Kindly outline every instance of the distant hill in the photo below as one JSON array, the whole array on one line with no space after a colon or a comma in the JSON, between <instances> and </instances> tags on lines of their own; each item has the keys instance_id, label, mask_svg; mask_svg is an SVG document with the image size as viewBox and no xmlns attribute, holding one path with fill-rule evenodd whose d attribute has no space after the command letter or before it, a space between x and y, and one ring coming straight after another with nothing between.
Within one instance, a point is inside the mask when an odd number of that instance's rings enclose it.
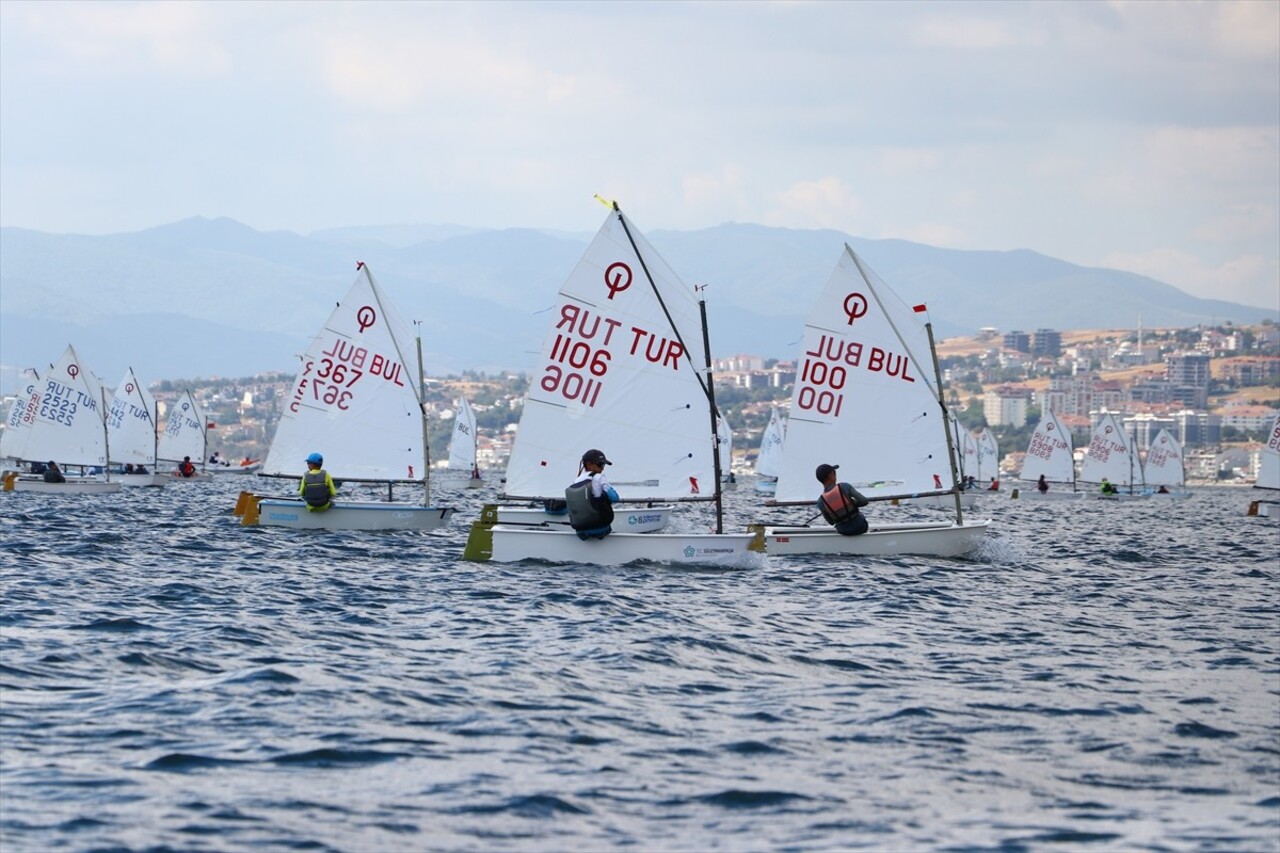
<instances>
[{"instance_id":1,"label":"distant hill","mask_svg":"<svg viewBox=\"0 0 1280 853\"><path fill-rule=\"evenodd\" d=\"M129 365L148 378L247 375L266 370L294 371L296 357L356 276L356 261L365 261L408 319L421 320L429 373L529 369L544 337L547 309L593 235L526 229L487 230L454 226L373 226L332 229L305 236L289 232L260 232L229 219L194 218L143 231L102 236L52 234L17 228L0 228L0 390L13 390L13 370L55 360L67 343L74 343L91 368L112 384ZM1276 311L1193 297L1166 284L1126 272L1080 267L1029 251L987 252L948 250L897 240L865 240L829 230L797 230L731 223L699 231L647 231L650 241L688 284L706 284L713 347L718 355L750 353L779 358L792 358L808 307L825 283L846 241L907 300L927 302L939 336L971 334L983 326L1027 330L1137 326L1185 326L1216 322L1252 323L1276 315Z\"/></svg>"}]
</instances>

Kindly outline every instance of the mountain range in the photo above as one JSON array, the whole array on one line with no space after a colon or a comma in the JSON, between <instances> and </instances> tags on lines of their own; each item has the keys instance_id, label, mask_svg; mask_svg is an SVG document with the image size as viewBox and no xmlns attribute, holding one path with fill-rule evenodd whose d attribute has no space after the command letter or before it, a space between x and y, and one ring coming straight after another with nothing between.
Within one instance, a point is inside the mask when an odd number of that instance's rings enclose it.
<instances>
[{"instance_id":1,"label":"mountain range","mask_svg":"<svg viewBox=\"0 0 1280 853\"><path fill-rule=\"evenodd\" d=\"M48 233L11 227L0 229L0 390L12 391L17 370L53 362L71 342L91 369L112 386L128 365L144 380L246 376L268 371L294 372L301 352L356 276L356 261L365 261L408 321L421 321L427 371L435 375L530 369L541 346L557 291L577 262L593 234L524 229L484 229L455 226L374 226L333 229L311 233L261 232L233 220L196 217L147 230L99 236ZM646 231L647 238L688 285L706 285L711 344L718 357L747 352L769 358L794 358L806 315L847 243L906 301L927 303L939 337L973 334L983 327L1011 330L1159 327L1185 327L1203 323L1255 323L1276 315L1276 310L1198 298L1151 278L1111 269L1081 267L1027 250L1001 252L950 250L899 240L866 240L831 230L799 230L730 223L698 231Z\"/></svg>"}]
</instances>

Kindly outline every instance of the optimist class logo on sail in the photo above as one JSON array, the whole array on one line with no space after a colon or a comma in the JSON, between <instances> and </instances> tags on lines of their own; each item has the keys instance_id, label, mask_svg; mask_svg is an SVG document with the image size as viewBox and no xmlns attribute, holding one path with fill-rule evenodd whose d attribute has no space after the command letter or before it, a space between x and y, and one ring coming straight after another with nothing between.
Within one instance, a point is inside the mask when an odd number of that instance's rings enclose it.
<instances>
[{"instance_id":1,"label":"optimist class logo on sail","mask_svg":"<svg viewBox=\"0 0 1280 853\"><path fill-rule=\"evenodd\" d=\"M614 357L641 359L648 363L678 372L685 348L677 341L654 333L638 325L627 325L621 320L605 315L600 308L578 301L569 301L559 305L559 315L553 330L555 334L543 365L538 387L547 394L565 401L593 408L599 403ZM617 260L606 267L603 277L606 305L631 287L634 277L630 264Z\"/></svg>"}]
</instances>

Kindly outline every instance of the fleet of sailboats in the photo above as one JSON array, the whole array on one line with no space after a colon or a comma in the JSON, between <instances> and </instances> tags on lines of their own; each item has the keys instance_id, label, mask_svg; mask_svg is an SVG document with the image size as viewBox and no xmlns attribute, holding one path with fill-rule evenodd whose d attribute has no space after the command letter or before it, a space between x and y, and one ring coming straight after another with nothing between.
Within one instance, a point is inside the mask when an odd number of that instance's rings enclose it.
<instances>
[{"instance_id":1,"label":"fleet of sailboats","mask_svg":"<svg viewBox=\"0 0 1280 853\"><path fill-rule=\"evenodd\" d=\"M68 345L64 353L29 393L19 419L21 423L11 437L6 429L4 455L19 460L28 460L43 463L52 461L63 467L77 466L82 470L101 471L102 475L76 476L66 471L64 482L47 482L42 475L24 475L13 470L4 477L2 489L69 494L114 492L121 488L120 482L111 480L108 468L109 451L106 414L106 393L99 381L84 365L72 345Z\"/></svg>"},{"instance_id":2,"label":"fleet of sailboats","mask_svg":"<svg viewBox=\"0 0 1280 853\"><path fill-rule=\"evenodd\" d=\"M732 487L733 431L716 407L704 300L687 287L615 204L606 220L559 292L534 380L530 385L498 504L486 505L465 547L466 559L618 565L638 560L734 567L758 565L762 554L824 554L967 556L981 549L991 521L964 519L975 493L965 494L965 483L993 492L999 480L999 448L991 430L969 431L948 411L925 307L906 303L847 245L808 317L787 419L773 405L755 462L756 492L774 497L767 506L817 508L814 470L820 463L841 465L841 477L874 502L938 504L955 514L946 522L872 520L867 533L845 537L826 524L756 523L745 533L725 533L720 495ZM250 525L347 530L433 530L448 524L454 509L432 505L421 345L365 265L359 263L357 279L309 346L260 474L297 482L307 455L320 449L344 491L329 509L313 513L295 491L273 495L242 493L236 512ZM0 458L32 464L33 472L5 471L3 489L71 494L116 491L123 485L164 486L184 460L205 468L209 424L195 395L187 389L170 407L162 430L155 398L130 368L110 396L70 346L47 371L29 370L0 433ZM1046 410L1030 439L1014 498L1036 501L1189 497L1182 445L1162 428L1142 454L1114 412L1103 412L1091 434L1077 478L1072 435L1054 411ZM584 448L606 446L613 485L623 494L610 536L583 541L569 528L561 498ZM475 412L465 395L457 403L449 449L448 469L466 472L469 488L480 488ZM1280 515L1280 422L1276 417L1261 457L1250 515ZM681 504L715 501L715 529L667 531ZM48 459L82 470L50 483L34 471ZM396 485L421 488L422 501L395 500ZM410 345L416 345L416 382L410 367ZM386 500L369 500L367 492L384 488Z\"/></svg>"}]
</instances>

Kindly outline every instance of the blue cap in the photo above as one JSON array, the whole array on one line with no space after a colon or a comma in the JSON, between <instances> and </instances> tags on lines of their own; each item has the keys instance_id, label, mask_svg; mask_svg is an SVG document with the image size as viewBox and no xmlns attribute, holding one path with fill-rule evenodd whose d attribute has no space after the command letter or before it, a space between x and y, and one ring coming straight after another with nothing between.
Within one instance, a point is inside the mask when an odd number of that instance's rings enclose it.
<instances>
[{"instance_id":1,"label":"blue cap","mask_svg":"<svg viewBox=\"0 0 1280 853\"><path fill-rule=\"evenodd\" d=\"M314 452L307 456L305 461L310 464L323 464L323 458L321 454Z\"/></svg>"}]
</instances>

